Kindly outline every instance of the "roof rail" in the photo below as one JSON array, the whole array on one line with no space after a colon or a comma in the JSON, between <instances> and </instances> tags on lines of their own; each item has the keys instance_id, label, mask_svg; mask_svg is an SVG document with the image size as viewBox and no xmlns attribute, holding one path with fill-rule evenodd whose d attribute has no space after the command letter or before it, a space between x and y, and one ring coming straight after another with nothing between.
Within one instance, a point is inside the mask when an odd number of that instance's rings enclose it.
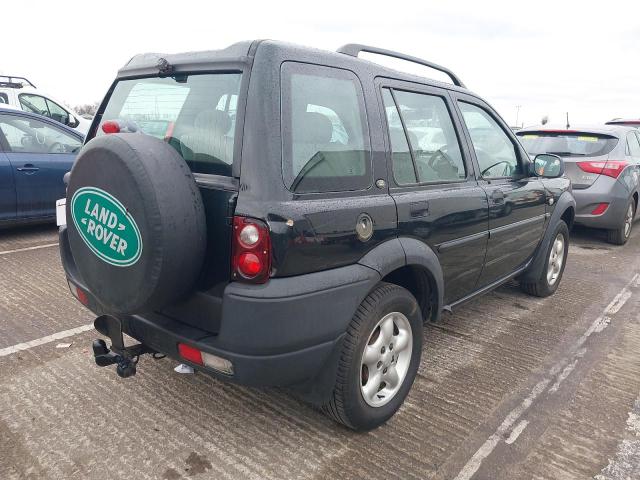
<instances>
[{"instance_id":1,"label":"roof rail","mask_svg":"<svg viewBox=\"0 0 640 480\"><path fill-rule=\"evenodd\" d=\"M36 88L34 84L25 77L16 76L0 75L0 85L10 88L21 88L27 84L34 88Z\"/></svg>"},{"instance_id":2,"label":"roof rail","mask_svg":"<svg viewBox=\"0 0 640 480\"><path fill-rule=\"evenodd\" d=\"M359 44L346 44L338 49L337 52L355 57L358 57L359 52L367 52L392 57L426 66L444 73L450 77L454 85L461 87L466 88L462 81L449 69L428 61L415 57L389 50L365 45Z\"/></svg>"}]
</instances>

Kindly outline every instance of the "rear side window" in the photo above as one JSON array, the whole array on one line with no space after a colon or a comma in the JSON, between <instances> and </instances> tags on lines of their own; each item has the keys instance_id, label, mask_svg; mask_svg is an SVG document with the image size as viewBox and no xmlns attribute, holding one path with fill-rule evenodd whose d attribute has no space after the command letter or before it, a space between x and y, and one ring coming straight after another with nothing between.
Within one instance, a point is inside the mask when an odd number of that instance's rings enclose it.
<instances>
[{"instance_id":1,"label":"rear side window","mask_svg":"<svg viewBox=\"0 0 640 480\"><path fill-rule=\"evenodd\" d=\"M530 155L535 155L543 153L550 153L566 157L595 156L605 155L611 152L618 142L617 138L607 135L585 132L541 131L529 131L527 132L518 132L517 134L523 146Z\"/></svg>"},{"instance_id":2,"label":"rear side window","mask_svg":"<svg viewBox=\"0 0 640 480\"><path fill-rule=\"evenodd\" d=\"M640 157L640 144L638 140L638 138L635 133L632 132L627 135L627 142L629 150L629 154L634 157Z\"/></svg>"},{"instance_id":3,"label":"rear side window","mask_svg":"<svg viewBox=\"0 0 640 480\"><path fill-rule=\"evenodd\" d=\"M193 172L214 174L230 176L233 165L236 113L242 73L221 73L217 74L183 74L172 77L121 80L115 86L100 120L95 136L103 135L102 124L106 121L117 121L121 131L143 133L166 141L183 157Z\"/></svg>"},{"instance_id":4,"label":"rear side window","mask_svg":"<svg viewBox=\"0 0 640 480\"><path fill-rule=\"evenodd\" d=\"M361 190L371 186L371 161L362 90L358 79L352 72L333 68L285 62L282 68L282 110L283 176L286 186L292 191L300 193Z\"/></svg>"},{"instance_id":5,"label":"rear side window","mask_svg":"<svg viewBox=\"0 0 640 480\"><path fill-rule=\"evenodd\" d=\"M383 93L392 153L392 163L394 178L398 184L447 182L464 180L466 176L465 166L458 140L449 111L443 98L435 95L409 92L397 90L391 91L385 88Z\"/></svg>"},{"instance_id":6,"label":"rear side window","mask_svg":"<svg viewBox=\"0 0 640 480\"><path fill-rule=\"evenodd\" d=\"M0 104L8 104L8 97L6 93L0 92Z\"/></svg>"},{"instance_id":7,"label":"rear side window","mask_svg":"<svg viewBox=\"0 0 640 480\"><path fill-rule=\"evenodd\" d=\"M78 152L82 145L82 141L75 137L63 131L37 119L27 118L20 116L19 115L0 115L0 134L3 134L7 141L11 152L16 153L70 154Z\"/></svg>"}]
</instances>

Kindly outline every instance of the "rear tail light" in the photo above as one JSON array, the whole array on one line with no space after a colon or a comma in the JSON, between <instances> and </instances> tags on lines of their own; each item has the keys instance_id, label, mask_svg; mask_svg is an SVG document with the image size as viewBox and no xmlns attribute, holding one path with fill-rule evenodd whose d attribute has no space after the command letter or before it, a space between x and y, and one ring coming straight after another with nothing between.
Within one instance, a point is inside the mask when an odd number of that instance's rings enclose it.
<instances>
[{"instance_id":1,"label":"rear tail light","mask_svg":"<svg viewBox=\"0 0 640 480\"><path fill-rule=\"evenodd\" d=\"M271 247L269 231L268 227L260 221L245 217L236 216L233 220L233 242L232 265L232 277L237 280L242 280L254 283L265 283L269 278L271 267Z\"/></svg>"},{"instance_id":2,"label":"rear tail light","mask_svg":"<svg viewBox=\"0 0 640 480\"><path fill-rule=\"evenodd\" d=\"M606 161L591 161L577 162L578 167L582 170L588 173L601 174L614 178L618 178L622 171L630 164L625 161L610 160Z\"/></svg>"},{"instance_id":3,"label":"rear tail light","mask_svg":"<svg viewBox=\"0 0 640 480\"><path fill-rule=\"evenodd\" d=\"M594 215L600 215L604 213L607 209L609 205L609 203L600 203L592 210L591 214Z\"/></svg>"},{"instance_id":4,"label":"rear tail light","mask_svg":"<svg viewBox=\"0 0 640 480\"><path fill-rule=\"evenodd\" d=\"M182 343L178 343L178 349L180 356L186 360L199 365L204 365L201 351L193 347Z\"/></svg>"},{"instance_id":5,"label":"rear tail light","mask_svg":"<svg viewBox=\"0 0 640 480\"><path fill-rule=\"evenodd\" d=\"M183 343L178 343L178 352L182 358L192 363L208 367L228 375L233 375L234 371L232 362L224 358L205 352L201 351L194 347Z\"/></svg>"},{"instance_id":6,"label":"rear tail light","mask_svg":"<svg viewBox=\"0 0 640 480\"><path fill-rule=\"evenodd\" d=\"M68 281L68 285L71 292L77 299L80 303L86 306L88 305L89 301L87 294L79 287L70 281Z\"/></svg>"}]
</instances>

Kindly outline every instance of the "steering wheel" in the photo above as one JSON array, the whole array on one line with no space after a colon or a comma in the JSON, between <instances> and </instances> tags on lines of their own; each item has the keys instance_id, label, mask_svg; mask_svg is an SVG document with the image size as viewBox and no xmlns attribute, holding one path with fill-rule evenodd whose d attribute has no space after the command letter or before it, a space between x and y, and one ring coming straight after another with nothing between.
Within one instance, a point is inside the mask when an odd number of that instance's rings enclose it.
<instances>
[{"instance_id":1,"label":"steering wheel","mask_svg":"<svg viewBox=\"0 0 640 480\"><path fill-rule=\"evenodd\" d=\"M65 151L64 147L63 146L60 142L55 142L48 148L48 153L64 153Z\"/></svg>"},{"instance_id":2,"label":"steering wheel","mask_svg":"<svg viewBox=\"0 0 640 480\"><path fill-rule=\"evenodd\" d=\"M436 169L435 166L437 161L444 161L448 163L449 164L451 164L451 161L448 155L440 149L436 150L438 151L433 152L433 153L428 162L428 165L432 168Z\"/></svg>"},{"instance_id":3,"label":"steering wheel","mask_svg":"<svg viewBox=\"0 0 640 480\"><path fill-rule=\"evenodd\" d=\"M507 160L502 160L491 165L483 170L482 169L481 176L484 176L488 171L497 166L502 164L506 164L509 166L512 164Z\"/></svg>"}]
</instances>

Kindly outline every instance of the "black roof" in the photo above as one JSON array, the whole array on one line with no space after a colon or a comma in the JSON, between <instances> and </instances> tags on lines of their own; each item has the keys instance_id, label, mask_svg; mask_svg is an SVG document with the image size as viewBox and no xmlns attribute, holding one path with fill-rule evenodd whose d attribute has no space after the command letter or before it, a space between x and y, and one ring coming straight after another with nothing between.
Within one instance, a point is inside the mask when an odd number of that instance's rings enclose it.
<instances>
[{"instance_id":1,"label":"black roof","mask_svg":"<svg viewBox=\"0 0 640 480\"><path fill-rule=\"evenodd\" d=\"M235 43L223 49L173 54L153 53L140 54L131 58L118 72L119 78L153 75L157 75L165 64L171 67L163 73L178 71L205 71L227 65L231 68L235 65L249 64L259 47L267 47L272 52L277 52L279 58L307 56L310 61L329 65L344 64L345 59L361 64L366 63L376 76L384 76L412 82L424 83L468 93L467 89L457 75L447 68L422 59L397 52L356 44L345 45L335 52L307 47L274 40L254 40ZM394 57L420 64L441 71L450 77L454 83L448 83L392 69L356 56L361 51L365 51Z\"/></svg>"}]
</instances>

